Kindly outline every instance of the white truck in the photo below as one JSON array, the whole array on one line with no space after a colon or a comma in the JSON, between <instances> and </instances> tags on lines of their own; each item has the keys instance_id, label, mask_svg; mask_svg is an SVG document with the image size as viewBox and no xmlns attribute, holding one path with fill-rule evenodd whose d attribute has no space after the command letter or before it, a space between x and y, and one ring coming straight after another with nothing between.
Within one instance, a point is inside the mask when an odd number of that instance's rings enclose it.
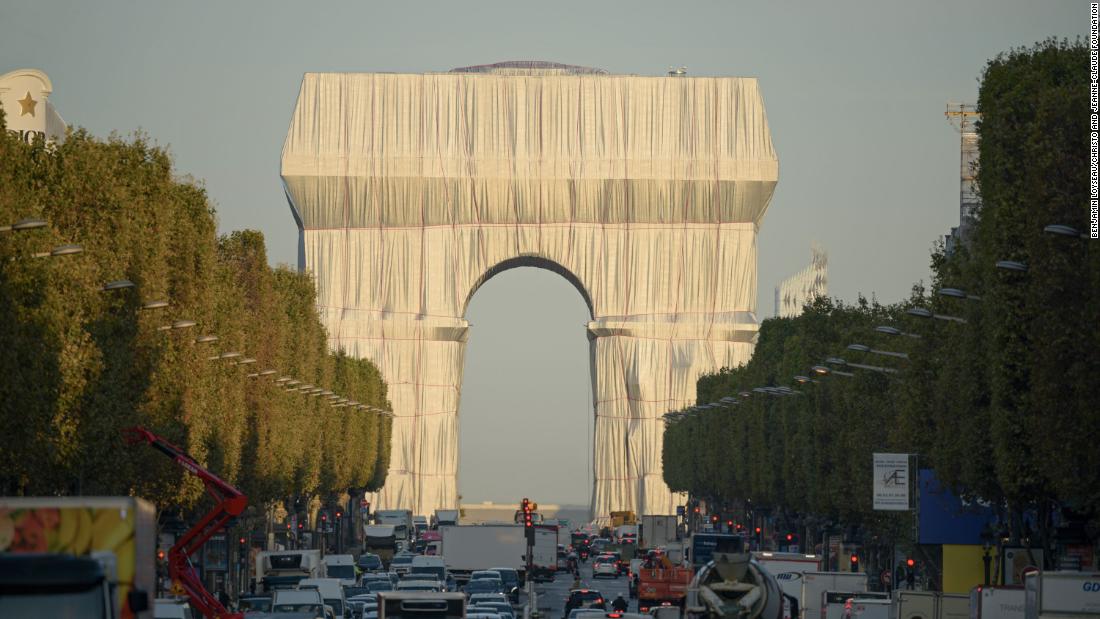
<instances>
[{"instance_id":1,"label":"white truck","mask_svg":"<svg viewBox=\"0 0 1100 619\"><path fill-rule=\"evenodd\" d=\"M365 551L378 555L387 568L397 550L397 543L396 526L391 524L383 524L379 525L367 525L363 526L364 536L364 547Z\"/></svg>"},{"instance_id":2,"label":"white truck","mask_svg":"<svg viewBox=\"0 0 1100 619\"><path fill-rule=\"evenodd\" d=\"M264 592L291 589L295 588L301 580L308 578L317 578L325 576L320 550L285 550L281 551L260 551L255 556L255 573L256 592Z\"/></svg>"},{"instance_id":3,"label":"white truck","mask_svg":"<svg viewBox=\"0 0 1100 619\"><path fill-rule=\"evenodd\" d=\"M439 528L442 554L447 568L460 583L465 583L471 572L496 567L510 567L519 571L521 580L525 578L525 567L526 542L523 525L503 524L487 524L483 525L465 525L443 526Z\"/></svg>"},{"instance_id":4,"label":"white truck","mask_svg":"<svg viewBox=\"0 0 1100 619\"><path fill-rule=\"evenodd\" d=\"M822 566L820 557L815 555L796 553L761 551L756 551L751 553L754 560L763 568L775 577L783 593L797 601L801 596L803 574L807 572L819 572ZM784 618L789 619L796 614L787 600L784 602Z\"/></svg>"},{"instance_id":5,"label":"white truck","mask_svg":"<svg viewBox=\"0 0 1100 619\"><path fill-rule=\"evenodd\" d=\"M901 590L896 592L894 619L970 619L970 595L945 593L926 591L917 591Z\"/></svg>"},{"instance_id":6,"label":"white truck","mask_svg":"<svg viewBox=\"0 0 1100 619\"><path fill-rule=\"evenodd\" d=\"M330 554L323 557L323 563L325 567L326 578L332 578L339 579L342 585L351 586L356 585L357 577L355 559L352 554Z\"/></svg>"},{"instance_id":7,"label":"white truck","mask_svg":"<svg viewBox=\"0 0 1100 619\"><path fill-rule=\"evenodd\" d=\"M459 510L437 509L433 518L434 522L433 528L437 528L441 526L454 526L458 525L460 514Z\"/></svg>"},{"instance_id":8,"label":"white truck","mask_svg":"<svg viewBox=\"0 0 1100 619\"><path fill-rule=\"evenodd\" d=\"M1100 573L1094 573L1071 571L1045 571L1029 573L1025 576L1025 619L1045 619L1068 618L1079 619L1100 617Z\"/></svg>"},{"instance_id":9,"label":"white truck","mask_svg":"<svg viewBox=\"0 0 1100 619\"><path fill-rule=\"evenodd\" d=\"M530 577L536 582L553 582L557 568L557 544L558 534L556 526L540 525L535 528L535 543L532 550L532 557L533 573Z\"/></svg>"},{"instance_id":10,"label":"white truck","mask_svg":"<svg viewBox=\"0 0 1100 619\"><path fill-rule=\"evenodd\" d=\"M640 548L649 549L664 547L671 542L678 541L678 518L674 515L643 515L641 521L638 537L638 544Z\"/></svg>"},{"instance_id":11,"label":"white truck","mask_svg":"<svg viewBox=\"0 0 1100 619\"><path fill-rule=\"evenodd\" d=\"M801 590L798 598L800 607L799 614L802 619L821 619L826 592L836 592L856 594L868 591L868 579L866 573L830 572L803 572Z\"/></svg>"},{"instance_id":12,"label":"white truck","mask_svg":"<svg viewBox=\"0 0 1100 619\"><path fill-rule=\"evenodd\" d=\"M971 590L969 599L970 615L971 619L1025 619L1025 592L1023 586L978 586Z\"/></svg>"},{"instance_id":13,"label":"white truck","mask_svg":"<svg viewBox=\"0 0 1100 619\"><path fill-rule=\"evenodd\" d=\"M378 510L375 514L375 520L376 524L385 525L394 525L395 529L395 536L398 542L405 542L404 546L407 546L407 542L411 540L414 530L415 532L412 510Z\"/></svg>"}]
</instances>

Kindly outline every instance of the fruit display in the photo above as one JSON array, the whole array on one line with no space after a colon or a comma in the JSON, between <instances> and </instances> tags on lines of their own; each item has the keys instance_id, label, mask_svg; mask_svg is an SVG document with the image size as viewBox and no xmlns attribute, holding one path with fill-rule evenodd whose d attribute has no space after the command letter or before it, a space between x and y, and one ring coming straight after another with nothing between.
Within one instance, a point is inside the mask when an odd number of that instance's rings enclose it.
<instances>
[{"instance_id":1,"label":"fruit display","mask_svg":"<svg viewBox=\"0 0 1100 619\"><path fill-rule=\"evenodd\" d=\"M153 505L138 498L124 497L16 498L0 496L0 553L48 553L78 556L112 554L114 559L105 563L108 576L116 586L116 599L120 601L119 618L135 617L126 606L127 593L134 587L147 591L154 591L155 518Z\"/></svg>"}]
</instances>

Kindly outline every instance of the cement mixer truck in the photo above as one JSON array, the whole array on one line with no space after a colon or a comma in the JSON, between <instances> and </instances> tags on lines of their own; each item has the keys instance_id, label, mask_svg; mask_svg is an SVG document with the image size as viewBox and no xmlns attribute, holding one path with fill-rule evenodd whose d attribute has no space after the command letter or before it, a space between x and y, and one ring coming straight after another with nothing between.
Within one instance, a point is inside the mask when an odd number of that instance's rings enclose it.
<instances>
[{"instance_id":1,"label":"cement mixer truck","mask_svg":"<svg viewBox=\"0 0 1100 619\"><path fill-rule=\"evenodd\" d=\"M714 549L712 560L699 568L687 589L684 616L688 619L783 619L783 594L776 578L754 560L744 546L742 537L722 537Z\"/></svg>"}]
</instances>

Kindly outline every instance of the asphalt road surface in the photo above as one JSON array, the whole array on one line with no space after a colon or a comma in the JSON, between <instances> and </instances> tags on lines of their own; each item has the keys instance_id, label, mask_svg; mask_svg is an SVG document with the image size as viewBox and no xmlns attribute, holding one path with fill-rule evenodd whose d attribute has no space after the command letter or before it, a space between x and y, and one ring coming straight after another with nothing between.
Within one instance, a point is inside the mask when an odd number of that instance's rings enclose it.
<instances>
[{"instance_id":1,"label":"asphalt road surface","mask_svg":"<svg viewBox=\"0 0 1100 619\"><path fill-rule=\"evenodd\" d=\"M537 583L536 588L539 619L561 619L566 601L574 578L569 572L561 571L553 583ZM637 601L629 598L628 591L628 584L626 576L593 578L592 574L591 561L581 564L581 576L582 584L585 588L599 590L607 602L607 608L610 610L612 600L621 593L624 599L629 600L629 612L637 612Z\"/></svg>"}]
</instances>

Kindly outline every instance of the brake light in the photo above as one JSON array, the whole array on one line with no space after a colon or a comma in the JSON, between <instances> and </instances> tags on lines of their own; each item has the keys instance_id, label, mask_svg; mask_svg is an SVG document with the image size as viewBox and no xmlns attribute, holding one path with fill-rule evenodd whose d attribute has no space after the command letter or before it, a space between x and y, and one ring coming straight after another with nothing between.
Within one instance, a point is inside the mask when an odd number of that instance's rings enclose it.
<instances>
[{"instance_id":1,"label":"brake light","mask_svg":"<svg viewBox=\"0 0 1100 619\"><path fill-rule=\"evenodd\" d=\"M606 616L607 617L611 619L618 619L622 617L622 614L617 612L610 612L612 613L607 613Z\"/></svg>"}]
</instances>

